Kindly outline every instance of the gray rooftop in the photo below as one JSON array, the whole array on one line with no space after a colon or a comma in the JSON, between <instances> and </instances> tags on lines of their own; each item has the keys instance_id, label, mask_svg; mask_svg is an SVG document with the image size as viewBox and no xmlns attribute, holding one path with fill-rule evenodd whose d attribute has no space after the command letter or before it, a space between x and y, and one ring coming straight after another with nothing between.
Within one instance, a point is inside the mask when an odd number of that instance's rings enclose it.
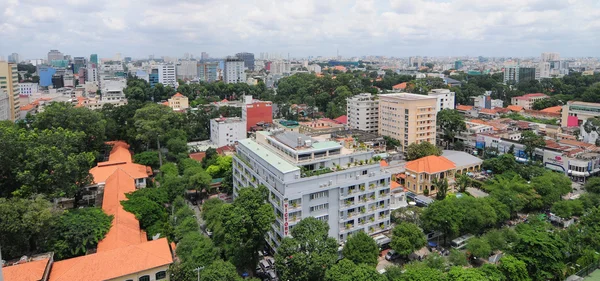
<instances>
[{"instance_id":1,"label":"gray rooftop","mask_svg":"<svg viewBox=\"0 0 600 281\"><path fill-rule=\"evenodd\" d=\"M273 135L273 137L282 143L294 149L305 145L305 141L310 140L312 141L312 138L306 135L295 132L287 131L277 134Z\"/></svg>"},{"instance_id":2,"label":"gray rooftop","mask_svg":"<svg viewBox=\"0 0 600 281\"><path fill-rule=\"evenodd\" d=\"M294 171L301 169L292 164L275 153L271 151L269 151L266 147L262 146L251 139L244 139L237 142L246 147L256 154L257 156L266 161L282 173L288 173Z\"/></svg>"},{"instance_id":3,"label":"gray rooftop","mask_svg":"<svg viewBox=\"0 0 600 281\"><path fill-rule=\"evenodd\" d=\"M467 166L471 166L481 164L483 163L483 160L463 151L443 150L442 156L453 162L456 166L457 169L463 167Z\"/></svg>"}]
</instances>

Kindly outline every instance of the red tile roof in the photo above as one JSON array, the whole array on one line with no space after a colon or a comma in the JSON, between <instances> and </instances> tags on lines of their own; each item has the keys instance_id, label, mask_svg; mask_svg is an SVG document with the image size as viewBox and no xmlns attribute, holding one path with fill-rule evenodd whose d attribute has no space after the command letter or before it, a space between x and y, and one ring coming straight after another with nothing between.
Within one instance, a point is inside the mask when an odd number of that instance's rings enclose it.
<instances>
[{"instance_id":1,"label":"red tile roof","mask_svg":"<svg viewBox=\"0 0 600 281\"><path fill-rule=\"evenodd\" d=\"M464 111L468 111L473 109L473 106L467 105L457 105L456 108L457 110Z\"/></svg>"},{"instance_id":2,"label":"red tile roof","mask_svg":"<svg viewBox=\"0 0 600 281\"><path fill-rule=\"evenodd\" d=\"M185 96L178 92L172 97L185 97Z\"/></svg>"},{"instance_id":3,"label":"red tile roof","mask_svg":"<svg viewBox=\"0 0 600 281\"><path fill-rule=\"evenodd\" d=\"M189 156L190 158L195 160L201 162L206 155L206 152L202 151L204 152L190 153Z\"/></svg>"},{"instance_id":4,"label":"red tile roof","mask_svg":"<svg viewBox=\"0 0 600 281\"><path fill-rule=\"evenodd\" d=\"M32 261L16 265L8 266L2 268L3 275L6 281L39 281L43 279L48 263L50 259L46 258L40 260Z\"/></svg>"},{"instance_id":5,"label":"red tile roof","mask_svg":"<svg viewBox=\"0 0 600 281\"><path fill-rule=\"evenodd\" d=\"M431 174L450 170L456 168L455 164L453 162L442 156L436 156L432 155L415 160L406 163L406 170L416 173L421 173L423 172Z\"/></svg>"},{"instance_id":6,"label":"red tile roof","mask_svg":"<svg viewBox=\"0 0 600 281\"><path fill-rule=\"evenodd\" d=\"M407 88L407 82L405 82L397 84L392 87L394 89L398 89L402 90Z\"/></svg>"},{"instance_id":7,"label":"red tile roof","mask_svg":"<svg viewBox=\"0 0 600 281\"><path fill-rule=\"evenodd\" d=\"M542 93L531 93L522 96L514 97L515 99L520 100L527 100L536 97L546 97L548 96Z\"/></svg>"},{"instance_id":8,"label":"red tile roof","mask_svg":"<svg viewBox=\"0 0 600 281\"><path fill-rule=\"evenodd\" d=\"M168 242L166 238L162 238L157 240L98 253L55 262L50 273L49 281L92 281L111 280L120 277L171 264L173 261L171 250Z\"/></svg>"},{"instance_id":9,"label":"red tile roof","mask_svg":"<svg viewBox=\"0 0 600 281\"><path fill-rule=\"evenodd\" d=\"M493 109L492 109L483 108L479 110L479 113L490 114L497 114L497 111Z\"/></svg>"},{"instance_id":10,"label":"red tile roof","mask_svg":"<svg viewBox=\"0 0 600 281\"><path fill-rule=\"evenodd\" d=\"M553 107L549 107L539 111L542 111L540 112L551 113L560 113L562 110L562 106L555 106Z\"/></svg>"},{"instance_id":11,"label":"red tile roof","mask_svg":"<svg viewBox=\"0 0 600 281\"><path fill-rule=\"evenodd\" d=\"M129 150L129 145L122 141L107 142L114 147L112 149L109 156L109 161L97 163L99 164L89 171L93 178L95 183L100 183L104 182L118 169L122 170L135 179L148 178L152 173L152 168L143 165L132 163L132 158L131 153Z\"/></svg>"},{"instance_id":12,"label":"red tile roof","mask_svg":"<svg viewBox=\"0 0 600 281\"><path fill-rule=\"evenodd\" d=\"M523 111L523 107L521 106L514 105L511 105L507 106L507 110L508 109L512 111L517 112Z\"/></svg>"},{"instance_id":13,"label":"red tile roof","mask_svg":"<svg viewBox=\"0 0 600 281\"><path fill-rule=\"evenodd\" d=\"M343 115L339 117L334 119L334 121L335 121L340 124L347 124L348 119L347 115Z\"/></svg>"}]
</instances>

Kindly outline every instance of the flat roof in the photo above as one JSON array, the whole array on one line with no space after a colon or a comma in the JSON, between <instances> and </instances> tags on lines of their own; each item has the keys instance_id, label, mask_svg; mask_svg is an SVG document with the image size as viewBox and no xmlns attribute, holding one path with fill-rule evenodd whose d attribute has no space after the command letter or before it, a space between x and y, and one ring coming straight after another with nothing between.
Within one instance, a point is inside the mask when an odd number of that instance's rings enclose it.
<instances>
[{"instance_id":1,"label":"flat roof","mask_svg":"<svg viewBox=\"0 0 600 281\"><path fill-rule=\"evenodd\" d=\"M442 156L453 162L457 168L466 166L470 166L477 165L483 163L483 160L468 153L461 151L447 150L443 150Z\"/></svg>"},{"instance_id":2,"label":"flat roof","mask_svg":"<svg viewBox=\"0 0 600 281\"><path fill-rule=\"evenodd\" d=\"M243 145L259 156L261 158L271 164L282 173L287 173L295 171L301 169L294 165L289 162L278 155L274 152L270 151L265 147L260 145L253 140L249 139L238 140L238 143Z\"/></svg>"},{"instance_id":3,"label":"flat roof","mask_svg":"<svg viewBox=\"0 0 600 281\"><path fill-rule=\"evenodd\" d=\"M406 93L392 93L390 94L382 94L378 96L380 97L395 98L399 99L410 100L424 100L433 99L437 100L437 97L416 94Z\"/></svg>"}]
</instances>

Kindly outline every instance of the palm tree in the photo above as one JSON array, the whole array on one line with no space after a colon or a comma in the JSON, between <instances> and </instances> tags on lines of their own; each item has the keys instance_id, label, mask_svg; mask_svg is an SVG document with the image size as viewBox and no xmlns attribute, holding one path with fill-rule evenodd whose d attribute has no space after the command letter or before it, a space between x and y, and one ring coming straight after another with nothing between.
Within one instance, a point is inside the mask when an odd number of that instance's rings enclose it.
<instances>
[{"instance_id":1,"label":"palm tree","mask_svg":"<svg viewBox=\"0 0 600 281\"><path fill-rule=\"evenodd\" d=\"M437 200L442 200L446 197L448 188L448 182L447 178L441 179L437 177L432 180L432 186L435 186L436 190L437 190L436 197Z\"/></svg>"},{"instance_id":2,"label":"palm tree","mask_svg":"<svg viewBox=\"0 0 600 281\"><path fill-rule=\"evenodd\" d=\"M467 187L471 184L471 179L465 174L459 174L457 178L456 179L456 183L459 188L459 192L465 192Z\"/></svg>"}]
</instances>

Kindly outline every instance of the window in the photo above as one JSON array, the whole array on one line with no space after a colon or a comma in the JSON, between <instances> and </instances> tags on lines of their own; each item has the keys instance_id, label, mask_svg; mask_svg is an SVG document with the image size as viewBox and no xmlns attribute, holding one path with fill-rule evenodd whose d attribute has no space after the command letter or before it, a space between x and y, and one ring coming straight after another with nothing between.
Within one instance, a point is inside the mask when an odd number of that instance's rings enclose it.
<instances>
[{"instance_id":1,"label":"window","mask_svg":"<svg viewBox=\"0 0 600 281\"><path fill-rule=\"evenodd\" d=\"M160 271L156 273L155 277L157 277L154 279L158 280L161 280L166 278L166 272L164 271Z\"/></svg>"},{"instance_id":2,"label":"window","mask_svg":"<svg viewBox=\"0 0 600 281\"><path fill-rule=\"evenodd\" d=\"M323 192L319 192L310 194L310 200L314 200L320 198L327 197L328 195L328 191L321 191Z\"/></svg>"},{"instance_id":3,"label":"window","mask_svg":"<svg viewBox=\"0 0 600 281\"><path fill-rule=\"evenodd\" d=\"M326 204L322 204L310 207L310 211L312 212L320 210L327 209L328 207L328 203L324 203Z\"/></svg>"},{"instance_id":4,"label":"window","mask_svg":"<svg viewBox=\"0 0 600 281\"><path fill-rule=\"evenodd\" d=\"M150 281L150 277L149 275L145 275L141 277L140 276L139 281Z\"/></svg>"},{"instance_id":5,"label":"window","mask_svg":"<svg viewBox=\"0 0 600 281\"><path fill-rule=\"evenodd\" d=\"M328 221L328 215L326 215L317 217L315 218L321 221L326 221L324 222Z\"/></svg>"}]
</instances>

